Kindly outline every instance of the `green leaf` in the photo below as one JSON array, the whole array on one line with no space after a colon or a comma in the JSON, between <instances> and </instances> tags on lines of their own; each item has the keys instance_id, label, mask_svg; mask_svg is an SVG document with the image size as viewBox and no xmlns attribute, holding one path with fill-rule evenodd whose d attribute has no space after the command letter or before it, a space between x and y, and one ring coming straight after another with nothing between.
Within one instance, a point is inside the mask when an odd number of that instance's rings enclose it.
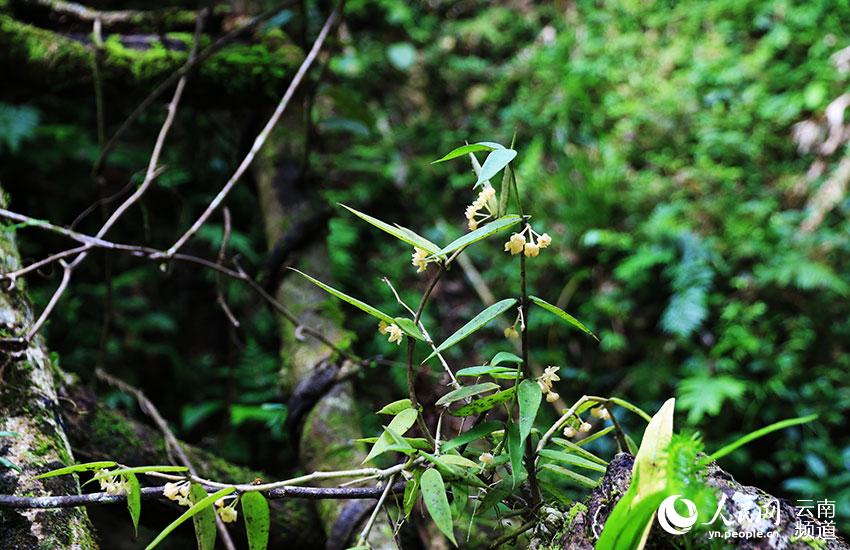
<instances>
[{"instance_id":1,"label":"green leaf","mask_svg":"<svg viewBox=\"0 0 850 550\"><path fill-rule=\"evenodd\" d=\"M504 171L502 181L500 185L499 201L497 215L500 216L507 214L508 206L510 199L512 188L510 184L512 176L512 169L509 164Z\"/></svg>"},{"instance_id":2,"label":"green leaf","mask_svg":"<svg viewBox=\"0 0 850 550\"><path fill-rule=\"evenodd\" d=\"M420 483L422 472L421 470L415 470L412 477L407 481L403 497L403 506L405 517L409 517L412 511L419 493Z\"/></svg>"},{"instance_id":3,"label":"green leaf","mask_svg":"<svg viewBox=\"0 0 850 550\"><path fill-rule=\"evenodd\" d=\"M593 489L598 485L598 481L564 468L555 464L548 463L543 465L542 468L551 471L576 483L586 488Z\"/></svg>"},{"instance_id":4,"label":"green leaf","mask_svg":"<svg viewBox=\"0 0 850 550\"><path fill-rule=\"evenodd\" d=\"M651 417L644 411L635 405L629 402L617 397L609 398L611 402L632 412L636 414L642 418L647 422L651 422Z\"/></svg>"},{"instance_id":5,"label":"green leaf","mask_svg":"<svg viewBox=\"0 0 850 550\"><path fill-rule=\"evenodd\" d=\"M447 256L456 250L467 246L488 237L493 234L506 228L512 226L521 221L521 217L516 215L507 215L488 223L481 227L464 235L453 241L441 250L439 254Z\"/></svg>"},{"instance_id":6,"label":"green leaf","mask_svg":"<svg viewBox=\"0 0 850 550\"><path fill-rule=\"evenodd\" d=\"M544 457L565 464L579 467L598 472L605 473L606 467L598 463L576 455L554 450L544 449L539 453L541 457Z\"/></svg>"},{"instance_id":7,"label":"green leaf","mask_svg":"<svg viewBox=\"0 0 850 550\"><path fill-rule=\"evenodd\" d=\"M399 326L399 328L408 335L418 340L422 341L426 341L424 336L420 330L412 320L404 317L397 317L392 321Z\"/></svg>"},{"instance_id":8,"label":"green leaf","mask_svg":"<svg viewBox=\"0 0 850 550\"><path fill-rule=\"evenodd\" d=\"M679 405L689 411L688 422L692 424L698 423L705 415L714 416L719 414L725 401L738 401L746 391L746 384L732 376L724 375L717 375L709 376L701 375L697 377L683 379L678 386Z\"/></svg>"},{"instance_id":9,"label":"green leaf","mask_svg":"<svg viewBox=\"0 0 850 550\"><path fill-rule=\"evenodd\" d=\"M446 452L486 436L493 432L502 428L502 423L497 421L485 421L445 443L441 447L442 451Z\"/></svg>"},{"instance_id":10,"label":"green leaf","mask_svg":"<svg viewBox=\"0 0 850 550\"><path fill-rule=\"evenodd\" d=\"M415 449L398 433L390 427L388 425L385 429L385 433L389 435L393 443L388 447L386 451L399 452L410 455L414 453Z\"/></svg>"},{"instance_id":11,"label":"green leaf","mask_svg":"<svg viewBox=\"0 0 850 550\"><path fill-rule=\"evenodd\" d=\"M583 448L577 444L565 439L554 437L551 441L556 444L567 449L572 453L603 466L607 468L608 462Z\"/></svg>"},{"instance_id":12,"label":"green leaf","mask_svg":"<svg viewBox=\"0 0 850 550\"><path fill-rule=\"evenodd\" d=\"M491 382L487 382L468 386L463 386L450 392L439 399L436 403L437 406L447 406L452 403L463 399L500 388L499 385Z\"/></svg>"},{"instance_id":13,"label":"green leaf","mask_svg":"<svg viewBox=\"0 0 850 550\"><path fill-rule=\"evenodd\" d=\"M589 436L578 441L576 444L580 446L585 446L599 438L603 437L615 430L615 426L610 426L592 434Z\"/></svg>"},{"instance_id":14,"label":"green leaf","mask_svg":"<svg viewBox=\"0 0 850 550\"><path fill-rule=\"evenodd\" d=\"M147 466L115 469L94 475L87 483L101 479L118 475L124 476L128 474L134 474L151 472L168 473L179 473L188 471L188 468L183 466L157 465L153 466Z\"/></svg>"},{"instance_id":15,"label":"green leaf","mask_svg":"<svg viewBox=\"0 0 850 550\"><path fill-rule=\"evenodd\" d=\"M307 279L327 292L365 312L380 320L382 320L389 324L395 323L394 318L383 312L361 301L331 287L320 281L294 268L289 268Z\"/></svg>"},{"instance_id":16,"label":"green leaf","mask_svg":"<svg viewBox=\"0 0 850 550\"><path fill-rule=\"evenodd\" d=\"M595 547L596 550L607 550L638 549L643 547L643 535L650 525L659 506L666 496L665 492L648 495L639 503L633 506L634 494L630 488L617 504L605 524Z\"/></svg>"},{"instance_id":17,"label":"green leaf","mask_svg":"<svg viewBox=\"0 0 850 550\"><path fill-rule=\"evenodd\" d=\"M513 387L474 401L461 407L455 411L449 413L453 415L461 417L477 415L513 398L516 388Z\"/></svg>"},{"instance_id":18,"label":"green leaf","mask_svg":"<svg viewBox=\"0 0 850 550\"><path fill-rule=\"evenodd\" d=\"M421 456L436 466L441 475L449 479L455 480L479 488L485 488L488 486L476 475L477 469L473 471L466 467L451 463L444 460L445 454L438 457L422 451Z\"/></svg>"},{"instance_id":19,"label":"green leaf","mask_svg":"<svg viewBox=\"0 0 850 550\"><path fill-rule=\"evenodd\" d=\"M57 469L34 477L34 479L40 479L73 473L113 467L117 465L117 463L113 461L96 461L98 462L83 463Z\"/></svg>"},{"instance_id":20,"label":"green leaf","mask_svg":"<svg viewBox=\"0 0 850 550\"><path fill-rule=\"evenodd\" d=\"M506 445L512 472L512 483L514 488L518 487L528 476L523 464L524 445L520 435L519 427L516 423L512 423L507 427L506 438Z\"/></svg>"},{"instance_id":21,"label":"green leaf","mask_svg":"<svg viewBox=\"0 0 850 550\"><path fill-rule=\"evenodd\" d=\"M409 245L423 249L433 255L439 255L440 249L437 245L421 236L409 229L403 227L390 225L378 219L356 210L343 204L339 204L357 216Z\"/></svg>"},{"instance_id":22,"label":"green leaf","mask_svg":"<svg viewBox=\"0 0 850 550\"><path fill-rule=\"evenodd\" d=\"M473 153L483 151L492 151L497 148L486 142L481 142L473 144L465 145L454 149L441 158L430 163L435 164L444 162Z\"/></svg>"},{"instance_id":23,"label":"green leaf","mask_svg":"<svg viewBox=\"0 0 850 550\"><path fill-rule=\"evenodd\" d=\"M145 549L150 550L157 546L163 540L175 529L187 520L199 513L199 512L212 506L215 501L235 491L235 487L227 487L203 498L197 502L179 517L165 528Z\"/></svg>"},{"instance_id":24,"label":"green leaf","mask_svg":"<svg viewBox=\"0 0 850 550\"><path fill-rule=\"evenodd\" d=\"M518 393L518 400L520 415L519 421L520 439L523 443L530 433L534 423L542 398L542 392L539 384L535 381L526 379L519 384Z\"/></svg>"},{"instance_id":25,"label":"green leaf","mask_svg":"<svg viewBox=\"0 0 850 550\"><path fill-rule=\"evenodd\" d=\"M197 512L192 518L196 539L198 546L198 550L214 550L217 535L216 514L212 505ZM208 496L206 491L200 484L192 483L190 487L190 500L194 503L202 502Z\"/></svg>"},{"instance_id":26,"label":"green leaf","mask_svg":"<svg viewBox=\"0 0 850 550\"><path fill-rule=\"evenodd\" d=\"M536 296L530 296L530 298L536 305L553 314L566 323L582 331L591 336L598 341L598 339L591 331L575 318L560 308Z\"/></svg>"},{"instance_id":27,"label":"green leaf","mask_svg":"<svg viewBox=\"0 0 850 550\"><path fill-rule=\"evenodd\" d=\"M270 521L269 506L267 500L261 493L255 491L252 491L241 494L240 501L245 524L249 550L265 550L268 545L270 526Z\"/></svg>"},{"instance_id":28,"label":"green leaf","mask_svg":"<svg viewBox=\"0 0 850 550\"><path fill-rule=\"evenodd\" d=\"M386 405L380 410L376 413L378 414L395 415L404 410L412 408L412 403L410 399L401 399Z\"/></svg>"},{"instance_id":29,"label":"green leaf","mask_svg":"<svg viewBox=\"0 0 850 550\"><path fill-rule=\"evenodd\" d=\"M513 298L509 298L496 303L488 307L463 326L437 347L435 352L428 356L423 363L433 357L438 353L444 351L466 338L503 313L511 308L516 304L517 300Z\"/></svg>"},{"instance_id":30,"label":"green leaf","mask_svg":"<svg viewBox=\"0 0 850 550\"><path fill-rule=\"evenodd\" d=\"M481 168L475 187L491 179L510 163L516 157L517 153L514 149L499 149L491 151Z\"/></svg>"},{"instance_id":31,"label":"green leaf","mask_svg":"<svg viewBox=\"0 0 850 550\"><path fill-rule=\"evenodd\" d=\"M754 440L773 432L794 426L811 422L817 418L818 414L814 414L780 421L752 432L723 447L705 459L705 463L712 461L718 460L734 451L738 448Z\"/></svg>"},{"instance_id":32,"label":"green leaf","mask_svg":"<svg viewBox=\"0 0 850 550\"><path fill-rule=\"evenodd\" d=\"M387 427L397 433L402 435L412 427L416 420L418 413L415 409L410 408L402 411L394 416ZM367 456L363 461L363 463L367 462L372 459L387 451L389 446L395 442L392 437L388 432L384 431L375 443Z\"/></svg>"},{"instance_id":33,"label":"green leaf","mask_svg":"<svg viewBox=\"0 0 850 550\"><path fill-rule=\"evenodd\" d=\"M488 375L494 378L503 379L516 379L516 368L501 367L497 366L484 365L461 369L457 372L457 376L476 377Z\"/></svg>"},{"instance_id":34,"label":"green leaf","mask_svg":"<svg viewBox=\"0 0 850 550\"><path fill-rule=\"evenodd\" d=\"M502 363L512 363L519 364L523 362L522 358L512 353L508 352L498 352L489 363L490 366L496 366Z\"/></svg>"},{"instance_id":35,"label":"green leaf","mask_svg":"<svg viewBox=\"0 0 850 550\"><path fill-rule=\"evenodd\" d=\"M15 470L18 472L22 472L23 470L21 468L11 461L4 457L0 457L0 466Z\"/></svg>"},{"instance_id":36,"label":"green leaf","mask_svg":"<svg viewBox=\"0 0 850 550\"><path fill-rule=\"evenodd\" d=\"M138 536L138 528L141 510L141 493L139 481L135 475L131 473L129 473L124 476L129 486L129 490L127 493L127 504L134 530L135 536Z\"/></svg>"},{"instance_id":37,"label":"green leaf","mask_svg":"<svg viewBox=\"0 0 850 550\"><path fill-rule=\"evenodd\" d=\"M439 458L445 463L466 468L479 469L479 464L467 458L460 455L454 454L442 454Z\"/></svg>"},{"instance_id":38,"label":"green leaf","mask_svg":"<svg viewBox=\"0 0 850 550\"><path fill-rule=\"evenodd\" d=\"M403 437L402 439L406 445L419 450L431 450L432 446L426 438L419 438ZM374 444L380 437L370 437L368 438L361 438L355 439L355 441L370 444Z\"/></svg>"},{"instance_id":39,"label":"green leaf","mask_svg":"<svg viewBox=\"0 0 850 550\"><path fill-rule=\"evenodd\" d=\"M19 433L11 431L0 431L0 437L18 437Z\"/></svg>"},{"instance_id":40,"label":"green leaf","mask_svg":"<svg viewBox=\"0 0 850 550\"><path fill-rule=\"evenodd\" d=\"M448 537L456 547L457 545L453 531L452 516L445 489L445 486L441 474L434 468L426 470L422 475L421 480L421 490L426 509L440 531Z\"/></svg>"}]
</instances>

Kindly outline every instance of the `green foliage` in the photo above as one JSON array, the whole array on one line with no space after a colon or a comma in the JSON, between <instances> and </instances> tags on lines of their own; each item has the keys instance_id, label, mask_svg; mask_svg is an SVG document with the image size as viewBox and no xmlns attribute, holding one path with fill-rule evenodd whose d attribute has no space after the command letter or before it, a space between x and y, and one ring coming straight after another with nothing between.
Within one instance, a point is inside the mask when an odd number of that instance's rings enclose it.
<instances>
[{"instance_id":1,"label":"green foliage","mask_svg":"<svg viewBox=\"0 0 850 550\"><path fill-rule=\"evenodd\" d=\"M240 500L247 536L249 550L265 550L268 545L270 524L269 507L268 503L264 496L258 492L248 492L240 496Z\"/></svg>"}]
</instances>

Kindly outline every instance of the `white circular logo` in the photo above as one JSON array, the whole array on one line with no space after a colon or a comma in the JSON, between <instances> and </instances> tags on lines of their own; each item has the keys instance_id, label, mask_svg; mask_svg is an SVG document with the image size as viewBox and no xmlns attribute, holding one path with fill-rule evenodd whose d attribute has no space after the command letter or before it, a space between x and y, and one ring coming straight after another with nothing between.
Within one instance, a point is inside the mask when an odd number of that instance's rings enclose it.
<instances>
[{"instance_id":1,"label":"white circular logo","mask_svg":"<svg viewBox=\"0 0 850 550\"><path fill-rule=\"evenodd\" d=\"M695 503L689 499L683 498L678 494L667 497L660 505L657 514L659 524L667 532L674 535L681 535L687 533L697 521L697 512ZM684 504L687 510L687 515L683 516L676 511L674 506L677 500L681 500Z\"/></svg>"}]
</instances>

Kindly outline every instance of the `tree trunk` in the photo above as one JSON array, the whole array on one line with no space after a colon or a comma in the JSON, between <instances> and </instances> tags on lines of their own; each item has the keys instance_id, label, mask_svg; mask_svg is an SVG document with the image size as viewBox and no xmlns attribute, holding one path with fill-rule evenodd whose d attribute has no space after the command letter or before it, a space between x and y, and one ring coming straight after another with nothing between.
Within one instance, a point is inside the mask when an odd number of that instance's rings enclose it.
<instances>
[{"instance_id":1,"label":"tree trunk","mask_svg":"<svg viewBox=\"0 0 850 550\"><path fill-rule=\"evenodd\" d=\"M62 375L51 360L42 338L37 337L22 350L0 350L0 432L13 432L0 438L0 456L20 468L20 472L0 464L0 493L21 496L78 494L80 490L76 476L64 476L39 480L32 479L36 475L74 463L74 458L60 419L60 410L54 378ZM0 540L6 549L58 548L97 549L86 510L81 507L56 510L22 510L0 509ZM33 309L27 298L21 280L16 288L10 289L7 281L0 283L0 331L5 336L15 336L33 322ZM7 272L21 267L13 230L6 225L0 228L0 271ZM5 194L0 189L0 205L6 206Z\"/></svg>"}]
</instances>

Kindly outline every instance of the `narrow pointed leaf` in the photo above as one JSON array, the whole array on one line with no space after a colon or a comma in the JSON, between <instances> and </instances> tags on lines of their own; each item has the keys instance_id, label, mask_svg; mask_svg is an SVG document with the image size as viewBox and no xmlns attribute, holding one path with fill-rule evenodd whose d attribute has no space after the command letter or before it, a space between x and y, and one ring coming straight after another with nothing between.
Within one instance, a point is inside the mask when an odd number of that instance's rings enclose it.
<instances>
[{"instance_id":1,"label":"narrow pointed leaf","mask_svg":"<svg viewBox=\"0 0 850 550\"><path fill-rule=\"evenodd\" d=\"M195 531L196 540L198 544L198 550L215 550L215 544L217 535L216 518L216 513L213 505L211 505L197 512L192 518ZM190 500L194 503L200 502L208 496L206 490L199 484L192 483L190 487Z\"/></svg>"},{"instance_id":2,"label":"narrow pointed leaf","mask_svg":"<svg viewBox=\"0 0 850 550\"><path fill-rule=\"evenodd\" d=\"M609 398L611 402L620 406L634 413L644 419L645 421L650 422L651 418L647 413L635 405L629 402L617 397Z\"/></svg>"},{"instance_id":3,"label":"narrow pointed leaf","mask_svg":"<svg viewBox=\"0 0 850 550\"><path fill-rule=\"evenodd\" d=\"M446 340L438 346L435 352L428 356L425 361L429 360L438 353L447 349L461 341L485 325L492 320L511 308L517 303L516 299L511 298L500 301L488 307L477 315Z\"/></svg>"},{"instance_id":4,"label":"narrow pointed leaf","mask_svg":"<svg viewBox=\"0 0 850 550\"><path fill-rule=\"evenodd\" d=\"M485 365L460 369L456 374L462 377L477 377L486 375L496 378L516 378L516 368L504 367Z\"/></svg>"},{"instance_id":5,"label":"narrow pointed leaf","mask_svg":"<svg viewBox=\"0 0 850 550\"><path fill-rule=\"evenodd\" d=\"M412 427L416 420L418 413L415 409L409 408L398 413L389 423L388 427L401 436ZM388 433L384 431L375 443L367 456L363 461L363 463L367 462L372 459L387 451L390 446L394 443L393 437Z\"/></svg>"},{"instance_id":6,"label":"narrow pointed leaf","mask_svg":"<svg viewBox=\"0 0 850 550\"><path fill-rule=\"evenodd\" d=\"M772 432L794 426L811 422L817 418L818 414L813 414L807 416L783 420L757 430L748 434L725 446L709 456L705 460L706 463L719 459L729 454L738 448L746 444L755 439L759 438Z\"/></svg>"},{"instance_id":7,"label":"narrow pointed leaf","mask_svg":"<svg viewBox=\"0 0 850 550\"><path fill-rule=\"evenodd\" d=\"M439 406L447 406L452 403L473 396L500 388L499 385L491 382L487 382L468 386L463 386L450 392L439 399L435 404Z\"/></svg>"},{"instance_id":8,"label":"narrow pointed leaf","mask_svg":"<svg viewBox=\"0 0 850 550\"><path fill-rule=\"evenodd\" d=\"M516 157L517 153L514 149L499 149L491 152L486 159L482 166L475 185L477 186L486 181L491 179L510 163Z\"/></svg>"},{"instance_id":9,"label":"narrow pointed leaf","mask_svg":"<svg viewBox=\"0 0 850 550\"><path fill-rule=\"evenodd\" d=\"M376 227L404 242L408 244L425 250L431 254L438 254L440 249L437 245L428 240L409 229L388 224L378 219L356 210L343 204L340 205L352 213Z\"/></svg>"},{"instance_id":10,"label":"narrow pointed leaf","mask_svg":"<svg viewBox=\"0 0 850 550\"><path fill-rule=\"evenodd\" d=\"M503 424L497 421L486 421L459 435L453 439L445 443L441 447L442 451L446 452L486 436L493 432L502 428Z\"/></svg>"},{"instance_id":11,"label":"narrow pointed leaf","mask_svg":"<svg viewBox=\"0 0 850 550\"><path fill-rule=\"evenodd\" d=\"M435 164L444 162L473 153L483 151L492 151L497 148L492 146L497 144L490 144L486 142L481 142L473 144L465 145L454 149L441 158L431 162L431 164Z\"/></svg>"},{"instance_id":12,"label":"narrow pointed leaf","mask_svg":"<svg viewBox=\"0 0 850 550\"><path fill-rule=\"evenodd\" d=\"M598 481L592 479L557 465L553 464L544 464L542 468L552 471L584 487L592 489L598 485Z\"/></svg>"},{"instance_id":13,"label":"narrow pointed leaf","mask_svg":"<svg viewBox=\"0 0 850 550\"><path fill-rule=\"evenodd\" d=\"M540 298L535 296L530 296L530 299L537 305L561 319L561 320L598 340L598 338L583 324L571 315L555 305L551 304Z\"/></svg>"},{"instance_id":14,"label":"narrow pointed leaf","mask_svg":"<svg viewBox=\"0 0 850 550\"><path fill-rule=\"evenodd\" d=\"M441 454L440 459L445 463L466 468L478 469L480 465L477 463L467 458L460 455L454 454Z\"/></svg>"},{"instance_id":15,"label":"narrow pointed leaf","mask_svg":"<svg viewBox=\"0 0 850 550\"><path fill-rule=\"evenodd\" d=\"M249 550L265 550L268 546L270 523L269 505L265 497L258 492L246 492L240 498L240 502L243 514L247 537Z\"/></svg>"},{"instance_id":16,"label":"narrow pointed leaf","mask_svg":"<svg viewBox=\"0 0 850 550\"><path fill-rule=\"evenodd\" d=\"M128 510L130 514L134 529L135 536L138 536L138 528L141 510L141 493L139 481L135 475L131 473L129 473L124 476L129 487L127 494L127 502Z\"/></svg>"},{"instance_id":17,"label":"narrow pointed leaf","mask_svg":"<svg viewBox=\"0 0 850 550\"><path fill-rule=\"evenodd\" d=\"M521 217L516 215L508 215L488 223L481 227L464 235L453 241L441 250L438 255L448 255L459 249L486 238L493 234L506 228L512 226L521 221Z\"/></svg>"},{"instance_id":18,"label":"narrow pointed leaf","mask_svg":"<svg viewBox=\"0 0 850 550\"><path fill-rule=\"evenodd\" d=\"M166 473L179 473L188 471L187 467L180 466L160 465L156 465L154 466L148 466L125 468L117 469L94 475L90 482L112 476L143 473L153 472Z\"/></svg>"},{"instance_id":19,"label":"narrow pointed leaf","mask_svg":"<svg viewBox=\"0 0 850 550\"><path fill-rule=\"evenodd\" d=\"M389 324L395 323L395 320L389 315L368 304L346 294L294 268L289 268L293 271L301 275L327 292L367 313L380 320L384 321Z\"/></svg>"},{"instance_id":20,"label":"narrow pointed leaf","mask_svg":"<svg viewBox=\"0 0 850 550\"><path fill-rule=\"evenodd\" d=\"M462 417L477 415L490 409L513 398L516 388L514 387L501 391L474 401L459 408L455 411L449 411L450 415Z\"/></svg>"},{"instance_id":21,"label":"narrow pointed leaf","mask_svg":"<svg viewBox=\"0 0 850 550\"><path fill-rule=\"evenodd\" d=\"M418 340L422 341L426 341L424 336L420 330L412 320L404 317L394 317L394 323L398 325L401 330L410 336Z\"/></svg>"},{"instance_id":22,"label":"narrow pointed leaf","mask_svg":"<svg viewBox=\"0 0 850 550\"><path fill-rule=\"evenodd\" d=\"M34 477L34 479L40 479L79 472L100 469L109 468L117 465L117 463L113 461L99 461L97 462L83 463L57 469Z\"/></svg>"},{"instance_id":23,"label":"narrow pointed leaf","mask_svg":"<svg viewBox=\"0 0 850 550\"><path fill-rule=\"evenodd\" d=\"M405 517L409 517L412 511L419 493L422 470L416 470L406 484L403 499L403 506Z\"/></svg>"},{"instance_id":24,"label":"narrow pointed leaf","mask_svg":"<svg viewBox=\"0 0 850 550\"><path fill-rule=\"evenodd\" d=\"M534 423L542 398L542 392L538 382L531 380L524 380L519 384L518 393L518 400L520 415L519 421L520 441L524 442L530 433Z\"/></svg>"},{"instance_id":25,"label":"narrow pointed leaf","mask_svg":"<svg viewBox=\"0 0 850 550\"><path fill-rule=\"evenodd\" d=\"M541 457L547 458L556 461L560 464L574 466L602 473L605 473L606 467L598 463L576 455L554 450L544 449L539 453Z\"/></svg>"},{"instance_id":26,"label":"narrow pointed leaf","mask_svg":"<svg viewBox=\"0 0 850 550\"><path fill-rule=\"evenodd\" d=\"M607 467L608 462L583 448L577 444L565 439L555 437L551 439L552 442L568 450L564 452L572 453L603 466Z\"/></svg>"},{"instance_id":27,"label":"narrow pointed leaf","mask_svg":"<svg viewBox=\"0 0 850 550\"><path fill-rule=\"evenodd\" d=\"M518 487L528 476L523 464L524 446L520 436L519 426L515 423L511 423L508 427L506 435L506 445L512 472L512 482L514 488Z\"/></svg>"},{"instance_id":28,"label":"narrow pointed leaf","mask_svg":"<svg viewBox=\"0 0 850 550\"><path fill-rule=\"evenodd\" d=\"M615 426L609 426L599 431L594 433L589 436L578 441L576 444L580 446L585 446L595 440L605 436L615 430Z\"/></svg>"},{"instance_id":29,"label":"narrow pointed leaf","mask_svg":"<svg viewBox=\"0 0 850 550\"><path fill-rule=\"evenodd\" d=\"M402 411L406 409L412 408L412 404L410 399L402 399L388 404L376 413L381 414L395 415Z\"/></svg>"},{"instance_id":30,"label":"narrow pointed leaf","mask_svg":"<svg viewBox=\"0 0 850 550\"><path fill-rule=\"evenodd\" d=\"M163 540L175 529L187 520L193 517L200 512L211 507L216 500L237 490L233 487L227 487L203 498L197 502L179 517L166 527L145 549L150 550L157 546Z\"/></svg>"},{"instance_id":31,"label":"narrow pointed leaf","mask_svg":"<svg viewBox=\"0 0 850 550\"><path fill-rule=\"evenodd\" d=\"M450 539L455 546L457 546L453 530L451 511L446 494L445 486L441 474L434 468L426 470L422 475L421 480L421 491L426 508L438 529Z\"/></svg>"}]
</instances>

